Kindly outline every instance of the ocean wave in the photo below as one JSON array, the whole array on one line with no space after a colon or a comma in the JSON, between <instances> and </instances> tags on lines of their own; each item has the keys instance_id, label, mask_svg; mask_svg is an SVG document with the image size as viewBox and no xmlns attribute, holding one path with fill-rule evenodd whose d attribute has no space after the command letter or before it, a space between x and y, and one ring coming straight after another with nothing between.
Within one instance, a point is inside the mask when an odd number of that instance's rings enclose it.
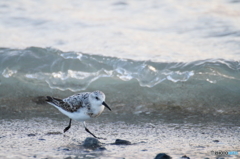
<instances>
[{"instance_id":1,"label":"ocean wave","mask_svg":"<svg viewBox=\"0 0 240 159\"><path fill-rule=\"evenodd\" d=\"M0 94L3 96L16 96L20 96L43 95L47 93L54 93L63 96L70 93L100 89L107 92L111 102L116 103L125 101L130 105L147 105L147 108L142 108L147 111L152 109L153 105L170 106L178 106L185 109L192 110L190 109L203 111L210 110L229 112L233 111L239 112L239 101L238 96L240 92L239 79L240 81L240 65L239 61L229 61L222 59L209 59L198 61L193 61L188 63L180 62L167 62L169 63L146 61L136 61L128 59L123 59L98 55L93 55L75 52L63 52L59 50L51 48L43 48L32 47L21 50L17 49L0 48Z\"/></svg>"}]
</instances>

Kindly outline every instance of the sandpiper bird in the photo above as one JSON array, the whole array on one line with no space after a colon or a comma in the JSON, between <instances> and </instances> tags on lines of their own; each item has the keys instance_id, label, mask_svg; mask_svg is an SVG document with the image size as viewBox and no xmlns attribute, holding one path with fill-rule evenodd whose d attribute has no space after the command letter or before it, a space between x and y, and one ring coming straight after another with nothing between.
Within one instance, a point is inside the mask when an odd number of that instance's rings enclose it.
<instances>
[{"instance_id":1,"label":"sandpiper bird","mask_svg":"<svg viewBox=\"0 0 240 159\"><path fill-rule=\"evenodd\" d=\"M111 111L110 107L105 103L105 95L103 92L99 91L95 91L93 92L86 92L73 95L63 99L59 99L54 97L47 96L47 102L55 107L61 112L70 118L70 121L68 126L64 129L64 133L70 129L72 120L83 121L84 126L85 130L93 136L93 137L98 138L93 133L89 131L87 127L86 128L85 120L99 116L103 111L104 110L104 106L110 110Z\"/></svg>"}]
</instances>

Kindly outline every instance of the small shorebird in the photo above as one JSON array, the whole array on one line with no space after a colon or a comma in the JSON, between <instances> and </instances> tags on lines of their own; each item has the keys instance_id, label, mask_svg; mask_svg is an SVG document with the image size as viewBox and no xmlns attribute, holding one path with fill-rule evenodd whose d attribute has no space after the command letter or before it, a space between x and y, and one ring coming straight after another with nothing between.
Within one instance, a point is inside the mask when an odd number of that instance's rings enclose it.
<instances>
[{"instance_id":1,"label":"small shorebird","mask_svg":"<svg viewBox=\"0 0 240 159\"><path fill-rule=\"evenodd\" d=\"M69 125L64 129L64 133L70 129L72 120L83 121L84 129L94 137L99 139L101 139L97 137L91 132L90 132L86 126L85 121L91 118L94 118L98 116L103 112L104 108L104 106L110 110L111 111L110 107L105 103L105 95L103 92L99 91L95 91L93 92L86 92L73 95L69 97L63 99L59 99L54 97L47 96L47 102L55 107L62 113L69 117L70 119Z\"/></svg>"}]
</instances>

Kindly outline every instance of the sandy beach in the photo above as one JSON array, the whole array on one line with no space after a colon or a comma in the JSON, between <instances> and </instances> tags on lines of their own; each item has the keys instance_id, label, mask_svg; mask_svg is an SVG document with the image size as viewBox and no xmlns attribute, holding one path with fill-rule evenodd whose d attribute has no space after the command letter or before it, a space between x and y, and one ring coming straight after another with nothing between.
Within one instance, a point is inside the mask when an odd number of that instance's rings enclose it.
<instances>
[{"instance_id":1,"label":"sandy beach","mask_svg":"<svg viewBox=\"0 0 240 159\"><path fill-rule=\"evenodd\" d=\"M214 152L239 151L240 139L240 127L237 123L222 122L216 118L215 121L203 122L200 118L193 117L191 120L190 114L187 119L180 115L171 117L166 115L156 115L152 114L148 115L144 114L132 115L120 115L105 113L98 118L92 120L87 122L88 128L96 135L107 139L105 140L99 140L107 150L94 150L86 149L81 146L83 142L87 137L91 137L84 129L81 122L74 121L72 127L67 133L63 134L63 129L68 125L68 118L60 114L54 109L49 109L55 112L51 115L39 112L38 117L34 117L23 111L19 112L12 116L5 117L0 119L0 158L12 159L27 158L46 158L51 159L66 158L70 159L83 158L113 158L117 159L124 158L141 158L146 159L153 158L159 153L165 153L174 158L180 158L185 155L191 158L215 158L219 157L226 158L239 158L239 155L218 156L211 154ZM116 139L121 139L130 141L133 145L112 145ZM205 116L202 120L208 120ZM2 109L1 113L5 112ZM24 118L24 112L26 116ZM21 114L19 117L17 114Z\"/></svg>"}]
</instances>

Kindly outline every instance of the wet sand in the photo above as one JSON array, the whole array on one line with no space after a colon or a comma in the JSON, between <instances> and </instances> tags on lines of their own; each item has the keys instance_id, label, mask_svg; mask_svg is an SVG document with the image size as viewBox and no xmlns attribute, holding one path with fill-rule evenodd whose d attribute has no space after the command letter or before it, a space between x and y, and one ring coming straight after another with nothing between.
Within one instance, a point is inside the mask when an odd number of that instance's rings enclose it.
<instances>
[{"instance_id":1,"label":"wet sand","mask_svg":"<svg viewBox=\"0 0 240 159\"><path fill-rule=\"evenodd\" d=\"M31 118L23 119L0 119L0 158L12 158L10 159L21 158L88 158L142 158L146 159L153 158L159 153L166 153L173 158L179 158L184 155L186 155L191 158L216 158L217 156L211 154L211 151L240 151L240 127L235 124L233 125L214 122L204 123L187 123L165 122L161 120L149 120L143 121L141 116L137 116L128 120L126 116L122 119L113 120L114 116L109 116L105 114L103 116L86 123L88 127L96 136L107 138L107 140L100 140L106 149L102 151L85 149L81 146L86 137L91 137L84 129L81 122L74 121L72 127L67 133L63 134L62 131L68 124L68 118L62 116ZM122 139L130 141L133 145L112 145L116 139ZM239 158L240 155L232 155L224 158Z\"/></svg>"},{"instance_id":2,"label":"wet sand","mask_svg":"<svg viewBox=\"0 0 240 159\"><path fill-rule=\"evenodd\" d=\"M115 107L112 112L105 110L102 115L95 119L86 122L89 130L99 137L107 138L107 140L100 140L106 149L102 151L96 150L96 151L83 148L82 143L88 137L92 137L84 129L81 122L73 121L71 129L63 135L63 129L68 125L69 119L54 108L41 101L26 98L18 101L10 100L2 100L0 108L0 158L18 159L21 158L66 158L70 159L85 158L114 158L118 159L123 158L141 158L146 159L153 158L159 153L165 153L174 158L180 158L185 155L191 158L217 158L217 156L210 153L213 151L217 152L224 151L238 151L238 155L232 155L223 158L239 158L240 144L240 125L238 115L217 114L217 115L192 113L179 110L159 110L157 114L131 113L127 114L127 111L117 111ZM116 139L121 139L130 141L133 145L112 145ZM17 107L14 103L18 103Z\"/></svg>"}]
</instances>

